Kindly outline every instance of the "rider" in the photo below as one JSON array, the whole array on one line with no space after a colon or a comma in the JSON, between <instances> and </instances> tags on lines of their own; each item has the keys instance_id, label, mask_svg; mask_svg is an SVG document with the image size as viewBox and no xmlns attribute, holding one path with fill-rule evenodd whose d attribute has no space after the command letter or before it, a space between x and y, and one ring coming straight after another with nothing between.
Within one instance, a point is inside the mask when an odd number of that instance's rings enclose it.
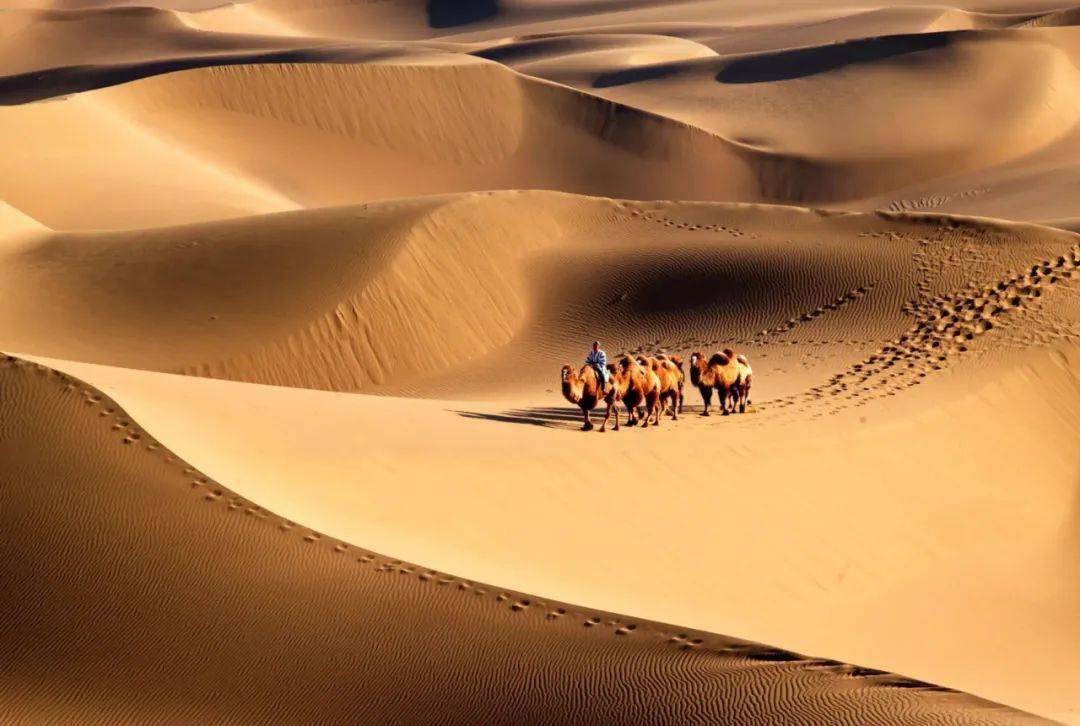
<instances>
[{"instance_id":1,"label":"rider","mask_svg":"<svg viewBox=\"0 0 1080 726\"><path fill-rule=\"evenodd\" d=\"M592 366L596 373L599 381L602 388L606 387L608 371L607 368L607 357L605 352L601 350L599 341L594 341L591 350L585 360L586 364Z\"/></svg>"}]
</instances>

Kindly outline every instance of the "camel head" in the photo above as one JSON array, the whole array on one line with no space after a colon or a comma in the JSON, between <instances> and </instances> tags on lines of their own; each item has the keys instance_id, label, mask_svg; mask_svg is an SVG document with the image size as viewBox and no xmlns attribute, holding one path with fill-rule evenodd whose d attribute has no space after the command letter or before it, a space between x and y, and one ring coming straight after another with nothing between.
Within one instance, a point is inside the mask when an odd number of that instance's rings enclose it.
<instances>
[{"instance_id":1,"label":"camel head","mask_svg":"<svg viewBox=\"0 0 1080 726\"><path fill-rule=\"evenodd\" d=\"M699 351L694 351L690 356L689 360L690 364L690 376L692 384L696 386L700 384L702 376L706 371L707 367L706 360L703 354Z\"/></svg>"},{"instance_id":2,"label":"camel head","mask_svg":"<svg viewBox=\"0 0 1080 726\"><path fill-rule=\"evenodd\" d=\"M627 370L621 367L621 360L620 364L610 363L606 366L609 374L608 379L617 398L623 394L627 389L629 378Z\"/></svg>"},{"instance_id":3,"label":"camel head","mask_svg":"<svg viewBox=\"0 0 1080 726\"><path fill-rule=\"evenodd\" d=\"M581 400L583 385L580 379L569 364L564 364L561 370L561 383L562 393L565 399L571 403L576 404Z\"/></svg>"}]
</instances>

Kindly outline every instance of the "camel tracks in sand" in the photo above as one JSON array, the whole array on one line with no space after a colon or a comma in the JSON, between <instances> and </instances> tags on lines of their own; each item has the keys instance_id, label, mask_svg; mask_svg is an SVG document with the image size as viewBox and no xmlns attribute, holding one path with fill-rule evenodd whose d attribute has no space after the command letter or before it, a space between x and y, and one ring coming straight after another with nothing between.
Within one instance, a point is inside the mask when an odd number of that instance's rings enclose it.
<instances>
[{"instance_id":1,"label":"camel tracks in sand","mask_svg":"<svg viewBox=\"0 0 1080 726\"><path fill-rule=\"evenodd\" d=\"M98 420L120 417L108 424L110 431L121 436L121 443L127 445L143 441L152 441L146 447L147 452L162 459L185 485L199 495L203 502L212 504L222 501L227 503L226 512L243 510L244 514L266 521L284 535L297 537L299 542L338 555L359 548L301 527L294 522L281 518L226 490L207 476L173 456L160 443L154 442L99 391L84 385L63 373L37 363L31 363L17 357L5 355L2 360L4 367L29 369L39 375L47 375L62 384L64 393L77 393L88 409L99 407ZM580 619L585 626L602 625L610 628L613 635L626 636L636 632L639 626L632 621L609 619L572 609L568 605L552 604L527 596L512 594L477 585L471 581L359 549L360 553L354 560L357 564L370 567L376 573L415 576L417 580L439 587L453 586L454 590L477 597L488 597L496 604L510 603L507 610L515 614L535 609L548 622L567 617Z\"/></svg>"},{"instance_id":2,"label":"camel tracks in sand","mask_svg":"<svg viewBox=\"0 0 1080 726\"><path fill-rule=\"evenodd\" d=\"M674 230L697 232L723 233L736 238L746 236L745 232L739 228L718 223L711 223L691 222L675 219L634 207L628 209L629 215L633 218L661 225L669 229Z\"/></svg>"},{"instance_id":3,"label":"camel tracks in sand","mask_svg":"<svg viewBox=\"0 0 1080 726\"><path fill-rule=\"evenodd\" d=\"M1058 285L1075 279L1080 273L1080 243L1055 256L1035 263L1023 272L1015 272L999 280L980 285L972 284L957 292L909 303L905 310L916 316L915 324L905 333L881 347L878 351L799 396L793 396L776 402L777 409L829 401L827 413L834 414L852 405L861 406L874 399L894 395L903 390L923 383L930 374L946 369L958 356L970 352L972 344L979 336L1007 325L1011 318L1038 304L1045 294ZM1070 329L1058 327L1056 337L1068 336Z\"/></svg>"},{"instance_id":4,"label":"camel tracks in sand","mask_svg":"<svg viewBox=\"0 0 1080 726\"><path fill-rule=\"evenodd\" d=\"M803 323L808 323L829 312L835 312L867 295L875 287L876 281L859 286L840 295L833 299L818 306L811 310L805 311L772 328L760 331L749 343L750 345L763 343L775 336L784 335Z\"/></svg>"}]
</instances>

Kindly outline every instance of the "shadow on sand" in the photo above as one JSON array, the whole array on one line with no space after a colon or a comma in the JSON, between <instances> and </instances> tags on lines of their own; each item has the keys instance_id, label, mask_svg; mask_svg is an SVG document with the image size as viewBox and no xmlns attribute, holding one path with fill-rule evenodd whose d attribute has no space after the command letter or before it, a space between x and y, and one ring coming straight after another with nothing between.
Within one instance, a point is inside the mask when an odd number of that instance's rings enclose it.
<instances>
[{"instance_id":1,"label":"shadow on sand","mask_svg":"<svg viewBox=\"0 0 1080 726\"><path fill-rule=\"evenodd\" d=\"M493 421L504 423L524 424L569 429L580 428L583 421L580 409L568 407L533 407L529 408L513 409L497 413L457 410L453 412L466 418ZM598 427L603 419L603 408L597 412L593 412L593 422Z\"/></svg>"},{"instance_id":2,"label":"shadow on sand","mask_svg":"<svg viewBox=\"0 0 1080 726\"><path fill-rule=\"evenodd\" d=\"M849 41L821 46L794 49L736 59L726 65L716 76L717 82L729 84L742 84L780 81L806 77L838 69L848 65L881 61L905 55L946 46L951 42L951 33L924 33L912 35L899 35Z\"/></svg>"},{"instance_id":3,"label":"shadow on sand","mask_svg":"<svg viewBox=\"0 0 1080 726\"><path fill-rule=\"evenodd\" d=\"M451 412L466 418L504 423L522 424L571 430L580 429L583 421L580 409L568 407L536 407L512 409L496 413L472 411L455 410ZM600 407L592 412L592 421L597 430L602 423L606 408ZM682 414L700 414L702 407L688 405L683 408ZM621 424L626 425L626 409L620 406L619 412ZM609 428L614 424L614 416L609 424Z\"/></svg>"},{"instance_id":4,"label":"shadow on sand","mask_svg":"<svg viewBox=\"0 0 1080 726\"><path fill-rule=\"evenodd\" d=\"M447 28L460 26L494 17L499 14L500 9L498 0L428 0L427 5L428 23L431 28Z\"/></svg>"}]
</instances>

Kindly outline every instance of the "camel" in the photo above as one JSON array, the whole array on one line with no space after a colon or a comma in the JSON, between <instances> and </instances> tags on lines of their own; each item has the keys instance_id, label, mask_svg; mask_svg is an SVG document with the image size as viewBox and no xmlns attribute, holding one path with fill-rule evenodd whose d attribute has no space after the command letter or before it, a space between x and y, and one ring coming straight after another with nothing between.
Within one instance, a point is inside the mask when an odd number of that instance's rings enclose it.
<instances>
[{"instance_id":1,"label":"camel","mask_svg":"<svg viewBox=\"0 0 1080 726\"><path fill-rule=\"evenodd\" d=\"M741 354L736 356L736 365L739 370L739 382L736 388L736 399L732 405L737 405L739 413L745 413L746 407L750 405L750 392L753 374L752 369L745 355Z\"/></svg>"},{"instance_id":2,"label":"camel","mask_svg":"<svg viewBox=\"0 0 1080 726\"><path fill-rule=\"evenodd\" d=\"M590 413L602 401L606 402L607 408L604 420L599 431L604 433L614 408L615 418L614 430L619 430L619 420L614 387L610 378L604 390L601 390L596 370L590 365L583 366L577 373L569 364L562 366L561 374L562 394L567 401L580 407L583 413L584 420L582 431L589 431L593 429Z\"/></svg>"},{"instance_id":3,"label":"camel","mask_svg":"<svg viewBox=\"0 0 1080 726\"><path fill-rule=\"evenodd\" d=\"M638 356L637 360L639 364L651 369L657 375L659 382L659 403L656 414L657 424L659 423L659 418L667 409L667 404L671 404L672 420L678 420L678 413L682 403L682 391L685 377L681 370L672 359L663 354L659 354L655 357Z\"/></svg>"},{"instance_id":4,"label":"camel","mask_svg":"<svg viewBox=\"0 0 1080 726\"><path fill-rule=\"evenodd\" d=\"M676 369L678 396L678 413L683 414L684 396L684 389L686 377L683 366L683 361L681 357L677 355L671 355L659 354L657 357L661 359L666 359L672 362Z\"/></svg>"},{"instance_id":5,"label":"camel","mask_svg":"<svg viewBox=\"0 0 1080 726\"><path fill-rule=\"evenodd\" d=\"M724 416L729 414L729 402L732 389L738 386L740 378L734 351L726 348L724 352L715 352L707 361L701 352L692 353L690 359L691 382L698 388L704 402L703 416L708 416L714 389L718 394L718 400Z\"/></svg>"},{"instance_id":6,"label":"camel","mask_svg":"<svg viewBox=\"0 0 1080 726\"><path fill-rule=\"evenodd\" d=\"M634 426L641 419L643 428L648 428L650 419L659 409L660 380L655 371L648 367L642 365L629 356L623 355L616 364L609 364L615 391L615 397L625 405L628 413L628 425ZM640 406L644 408L644 418L638 410ZM655 415L656 423L659 424L659 416Z\"/></svg>"}]
</instances>

